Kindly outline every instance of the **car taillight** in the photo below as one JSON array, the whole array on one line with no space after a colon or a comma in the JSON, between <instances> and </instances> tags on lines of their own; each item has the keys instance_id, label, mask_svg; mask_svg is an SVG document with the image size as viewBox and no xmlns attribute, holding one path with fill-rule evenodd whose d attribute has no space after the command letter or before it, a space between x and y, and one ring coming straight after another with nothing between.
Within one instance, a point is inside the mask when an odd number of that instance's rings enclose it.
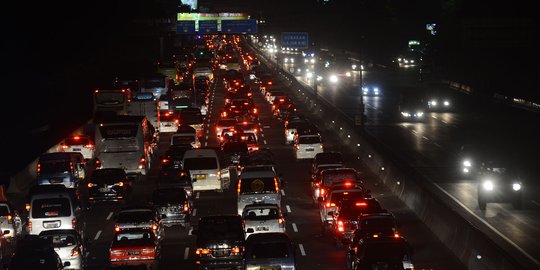
<instances>
[{"instance_id":1,"label":"car taillight","mask_svg":"<svg viewBox=\"0 0 540 270\"><path fill-rule=\"evenodd\" d=\"M258 111L255 107L253 110L254 115L255 114L259 113L258 112Z\"/></svg>"},{"instance_id":2,"label":"car taillight","mask_svg":"<svg viewBox=\"0 0 540 270\"><path fill-rule=\"evenodd\" d=\"M152 224L152 230L156 231L158 228L158 226L154 224L153 226Z\"/></svg>"},{"instance_id":3,"label":"car taillight","mask_svg":"<svg viewBox=\"0 0 540 270\"><path fill-rule=\"evenodd\" d=\"M80 255L80 250L78 246L74 248L71 250L71 256L74 257Z\"/></svg>"},{"instance_id":4,"label":"car taillight","mask_svg":"<svg viewBox=\"0 0 540 270\"><path fill-rule=\"evenodd\" d=\"M324 190L326 189L322 188L320 190L320 195L324 195L326 191Z\"/></svg>"},{"instance_id":5,"label":"car taillight","mask_svg":"<svg viewBox=\"0 0 540 270\"><path fill-rule=\"evenodd\" d=\"M139 165L138 167L139 169L143 169L145 167L146 161L145 157L143 155L140 159Z\"/></svg>"},{"instance_id":6,"label":"car taillight","mask_svg":"<svg viewBox=\"0 0 540 270\"><path fill-rule=\"evenodd\" d=\"M189 204L188 203L184 203L183 209L184 213L189 213Z\"/></svg>"},{"instance_id":7,"label":"car taillight","mask_svg":"<svg viewBox=\"0 0 540 270\"><path fill-rule=\"evenodd\" d=\"M118 185L116 186L123 187L124 186L124 182L119 182L114 184Z\"/></svg>"},{"instance_id":8,"label":"car taillight","mask_svg":"<svg viewBox=\"0 0 540 270\"><path fill-rule=\"evenodd\" d=\"M98 159L95 160L95 165L97 169L101 168L102 165L100 160Z\"/></svg>"},{"instance_id":9,"label":"car taillight","mask_svg":"<svg viewBox=\"0 0 540 270\"><path fill-rule=\"evenodd\" d=\"M88 188L90 188L98 185L95 184L90 182L87 184Z\"/></svg>"},{"instance_id":10,"label":"car taillight","mask_svg":"<svg viewBox=\"0 0 540 270\"><path fill-rule=\"evenodd\" d=\"M162 164L167 164L171 161L170 160L165 158L163 159L162 160Z\"/></svg>"},{"instance_id":11,"label":"car taillight","mask_svg":"<svg viewBox=\"0 0 540 270\"><path fill-rule=\"evenodd\" d=\"M234 254L239 254L241 253L243 248L239 247L234 247L231 249L231 253Z\"/></svg>"},{"instance_id":12,"label":"car taillight","mask_svg":"<svg viewBox=\"0 0 540 270\"><path fill-rule=\"evenodd\" d=\"M31 209L30 204L26 203L28 204L25 204L25 207L26 211L30 211L30 207Z\"/></svg>"},{"instance_id":13,"label":"car taillight","mask_svg":"<svg viewBox=\"0 0 540 270\"><path fill-rule=\"evenodd\" d=\"M327 202L325 206L328 208L331 207L335 207L336 206L335 203Z\"/></svg>"},{"instance_id":14,"label":"car taillight","mask_svg":"<svg viewBox=\"0 0 540 270\"><path fill-rule=\"evenodd\" d=\"M84 146L85 148L92 149L94 148L94 145L90 144L88 144Z\"/></svg>"},{"instance_id":15,"label":"car taillight","mask_svg":"<svg viewBox=\"0 0 540 270\"><path fill-rule=\"evenodd\" d=\"M32 226L32 221L28 221L27 224L27 231L30 232L31 232L33 227Z\"/></svg>"},{"instance_id":16,"label":"car taillight","mask_svg":"<svg viewBox=\"0 0 540 270\"><path fill-rule=\"evenodd\" d=\"M76 229L77 221L75 218L72 218L72 229Z\"/></svg>"},{"instance_id":17,"label":"car taillight","mask_svg":"<svg viewBox=\"0 0 540 270\"><path fill-rule=\"evenodd\" d=\"M152 248L145 248L147 249L142 249L141 252L142 255L150 255L155 253L155 250Z\"/></svg>"},{"instance_id":18,"label":"car taillight","mask_svg":"<svg viewBox=\"0 0 540 270\"><path fill-rule=\"evenodd\" d=\"M114 230L116 232L120 232L120 230L121 230L119 226L115 225Z\"/></svg>"},{"instance_id":19,"label":"car taillight","mask_svg":"<svg viewBox=\"0 0 540 270\"><path fill-rule=\"evenodd\" d=\"M275 189L277 193L278 191L279 193L279 184L277 178L274 178Z\"/></svg>"},{"instance_id":20,"label":"car taillight","mask_svg":"<svg viewBox=\"0 0 540 270\"><path fill-rule=\"evenodd\" d=\"M344 230L344 222L340 220L339 222L338 220L338 230L339 232L343 232Z\"/></svg>"},{"instance_id":21,"label":"car taillight","mask_svg":"<svg viewBox=\"0 0 540 270\"><path fill-rule=\"evenodd\" d=\"M40 163L38 163L37 166L37 172L39 175L41 168Z\"/></svg>"},{"instance_id":22,"label":"car taillight","mask_svg":"<svg viewBox=\"0 0 540 270\"><path fill-rule=\"evenodd\" d=\"M8 223L11 223L13 219L13 216L10 214L7 215Z\"/></svg>"},{"instance_id":23,"label":"car taillight","mask_svg":"<svg viewBox=\"0 0 540 270\"><path fill-rule=\"evenodd\" d=\"M207 249L199 248L196 250L196 254L199 255L207 255L212 253L212 250L211 249Z\"/></svg>"},{"instance_id":24,"label":"car taillight","mask_svg":"<svg viewBox=\"0 0 540 270\"><path fill-rule=\"evenodd\" d=\"M63 149L67 149L69 146L64 144L60 147Z\"/></svg>"}]
</instances>

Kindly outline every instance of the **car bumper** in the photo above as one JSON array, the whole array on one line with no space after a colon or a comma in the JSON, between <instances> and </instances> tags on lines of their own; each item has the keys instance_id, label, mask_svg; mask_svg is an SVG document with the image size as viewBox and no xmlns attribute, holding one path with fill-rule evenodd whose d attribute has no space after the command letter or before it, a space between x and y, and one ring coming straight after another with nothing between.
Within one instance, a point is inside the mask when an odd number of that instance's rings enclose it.
<instances>
[{"instance_id":1,"label":"car bumper","mask_svg":"<svg viewBox=\"0 0 540 270\"><path fill-rule=\"evenodd\" d=\"M64 270L77 270L82 269L82 259L80 255L78 258L68 259L64 259L63 257L62 261L63 263L65 262L69 262L70 264L70 266L65 267Z\"/></svg>"}]
</instances>

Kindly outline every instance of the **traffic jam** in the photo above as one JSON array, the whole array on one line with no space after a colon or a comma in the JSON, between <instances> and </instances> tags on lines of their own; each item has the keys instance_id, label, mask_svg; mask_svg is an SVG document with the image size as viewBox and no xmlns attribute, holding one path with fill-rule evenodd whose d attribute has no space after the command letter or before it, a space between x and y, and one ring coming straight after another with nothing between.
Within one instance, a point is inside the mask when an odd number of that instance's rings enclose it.
<instances>
[{"instance_id":1,"label":"traffic jam","mask_svg":"<svg viewBox=\"0 0 540 270\"><path fill-rule=\"evenodd\" d=\"M174 77L116 78L109 88L94 90L94 118L87 124L63 140L57 152L45 153L40 156L36 167L37 179L24 197L24 213L18 213L7 198L0 202L0 223L4 240L2 244L12 248L3 259L9 269L169 269L161 262L168 257L186 258L193 269L303 269L299 258L305 256L309 248L296 240L297 225L289 220L293 214L288 203L293 200L287 191L289 184L301 185L304 193L309 194L312 213L318 217L319 222L309 226L320 229L320 236L343 255L345 262L334 269L413 269L413 248L399 230L400 225L394 214L386 209L366 185L364 171L347 164L353 164L341 152L328 149L319 127L295 103L286 84L277 79L273 71L258 60L257 53L238 36L215 35L198 37L193 47L177 53L173 60ZM309 170L303 171L304 179L292 179L279 171L285 164L274 153L285 148L293 154L291 161L297 164L308 164ZM90 229L90 219L104 212L113 225L109 231ZM189 246L184 249L172 248L165 243L176 237L190 237ZM98 241L103 241L106 234L108 245L101 245L99 255L93 254ZM220 211L205 215L203 204ZM233 206L221 211L220 204ZM103 261L91 262L100 256L104 256ZM210 202L202 203L205 196Z\"/></svg>"}]
</instances>

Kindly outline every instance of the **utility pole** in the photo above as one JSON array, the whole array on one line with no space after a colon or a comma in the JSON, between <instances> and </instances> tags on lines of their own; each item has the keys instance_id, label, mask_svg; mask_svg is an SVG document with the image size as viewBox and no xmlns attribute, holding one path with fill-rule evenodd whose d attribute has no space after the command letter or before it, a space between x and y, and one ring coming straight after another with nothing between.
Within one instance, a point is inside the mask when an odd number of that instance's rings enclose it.
<instances>
[{"instance_id":1,"label":"utility pole","mask_svg":"<svg viewBox=\"0 0 540 270\"><path fill-rule=\"evenodd\" d=\"M361 46L359 46L360 70L360 99L359 104L355 117L355 126L357 126L360 130L364 126L365 120L364 110L363 95L363 86L364 88L363 81L363 63L362 61L363 57L362 53Z\"/></svg>"}]
</instances>

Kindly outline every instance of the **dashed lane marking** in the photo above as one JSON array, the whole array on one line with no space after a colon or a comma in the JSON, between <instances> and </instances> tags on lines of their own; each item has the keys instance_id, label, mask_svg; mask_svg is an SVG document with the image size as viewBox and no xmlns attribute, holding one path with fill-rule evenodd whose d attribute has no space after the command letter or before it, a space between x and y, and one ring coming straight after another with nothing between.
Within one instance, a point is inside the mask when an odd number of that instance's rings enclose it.
<instances>
[{"instance_id":1,"label":"dashed lane marking","mask_svg":"<svg viewBox=\"0 0 540 270\"><path fill-rule=\"evenodd\" d=\"M298 244L300 251L302 256L306 256L306 252L305 252L303 244Z\"/></svg>"},{"instance_id":2,"label":"dashed lane marking","mask_svg":"<svg viewBox=\"0 0 540 270\"><path fill-rule=\"evenodd\" d=\"M189 256L189 247L186 247L185 249L184 256L184 260L187 260Z\"/></svg>"},{"instance_id":3,"label":"dashed lane marking","mask_svg":"<svg viewBox=\"0 0 540 270\"><path fill-rule=\"evenodd\" d=\"M100 229L96 234L94 238L94 240L97 240L100 236L102 232Z\"/></svg>"},{"instance_id":4,"label":"dashed lane marking","mask_svg":"<svg viewBox=\"0 0 540 270\"><path fill-rule=\"evenodd\" d=\"M290 206L288 205L286 205L287 212L290 213L292 212Z\"/></svg>"},{"instance_id":5,"label":"dashed lane marking","mask_svg":"<svg viewBox=\"0 0 540 270\"><path fill-rule=\"evenodd\" d=\"M292 223L292 227L294 232L298 232L298 229L296 224L294 223Z\"/></svg>"},{"instance_id":6,"label":"dashed lane marking","mask_svg":"<svg viewBox=\"0 0 540 270\"><path fill-rule=\"evenodd\" d=\"M107 217L106 220L110 220L111 216L112 218L113 213L112 210Z\"/></svg>"}]
</instances>

